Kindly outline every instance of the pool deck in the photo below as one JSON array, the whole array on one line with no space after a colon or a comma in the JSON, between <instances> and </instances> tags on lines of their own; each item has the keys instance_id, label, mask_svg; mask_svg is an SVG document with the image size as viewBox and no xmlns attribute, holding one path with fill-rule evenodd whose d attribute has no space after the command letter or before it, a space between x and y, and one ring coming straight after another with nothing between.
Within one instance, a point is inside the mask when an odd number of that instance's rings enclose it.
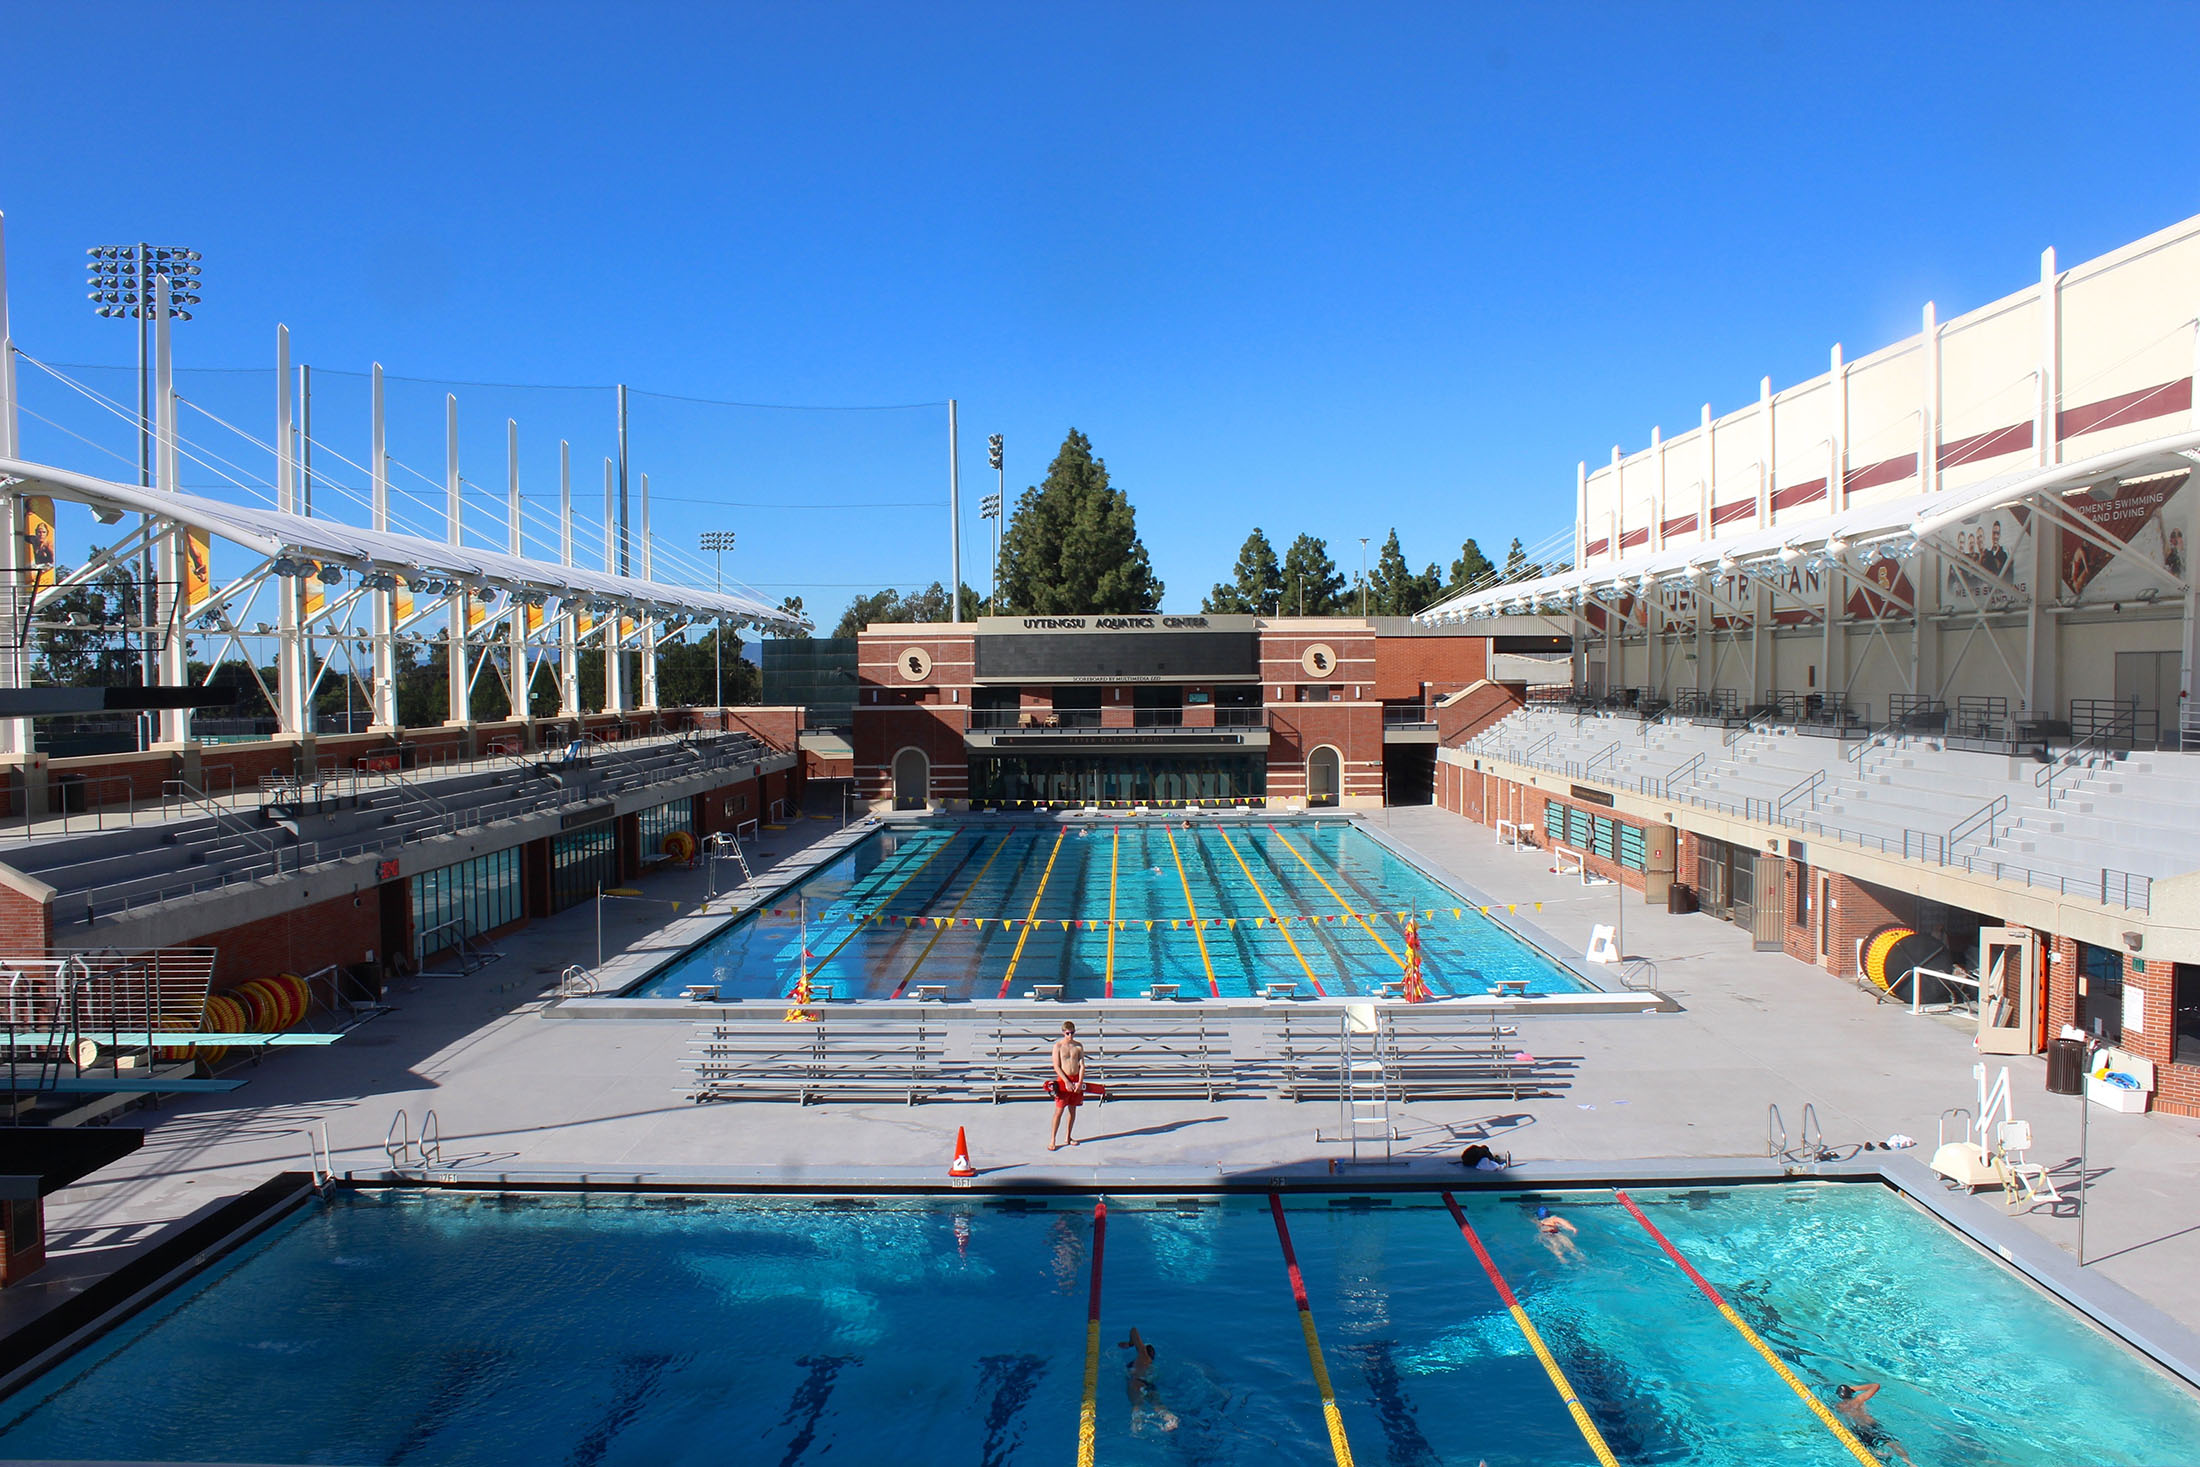
<instances>
[{"instance_id":1,"label":"pool deck","mask_svg":"<svg viewBox=\"0 0 2200 1467\"><path fill-rule=\"evenodd\" d=\"M1087 1109L1082 1146L1048 1155L1042 1104L689 1104L681 1090L691 1026L650 1016L570 1022L547 997L561 969L593 951L595 913L587 904L503 940L505 959L469 977L414 980L391 993L394 1007L327 1049L274 1052L231 1094L187 1097L116 1119L149 1128L144 1149L48 1200L49 1268L0 1297L0 1328L43 1310L150 1246L160 1235L285 1169L305 1169L307 1128L326 1123L336 1170L378 1175L388 1166L383 1142L400 1107L415 1132L431 1107L441 1127L445 1173L719 1178L818 1184L943 1174L959 1126L988 1185L1131 1185L1140 1177L1177 1185L1337 1168L1346 1176L1424 1175L1475 1139L1516 1155L1519 1182L1551 1184L1652 1157L1733 1158L1738 1169L1765 1167L1767 1105L1778 1104L1792 1135L1811 1102L1832 1146L1908 1133L1921 1147L1894 1160L1926 1159L1942 1109L1975 1103L1969 1024L1874 1004L1850 984L1780 954L1752 952L1746 932L1704 916L1670 916L1631 897L1625 915L1626 952L1653 960L1674 1007L1665 1012L1536 1018L1523 1027L1522 1047L1579 1061L1562 1094L1528 1101L1416 1103L1398 1108L1403 1166L1354 1165L1346 1148L1314 1139L1336 1129L1335 1103L1128 1101ZM2200 1328L2200 1121L2092 1110L2086 1274L2118 1284L2189 1330ZM1371 813L1369 823L1437 872L1500 900L1543 904L1533 922L1578 953L1593 922L1610 920L1619 889L1550 875L1544 853L1499 848L1488 829L1426 807ZM2009 1060L2016 1104L2066 1193L2077 1169L2080 1101L2045 1093L2043 1059ZM641 966L686 943L695 925L651 902L606 907L605 942ZM2074 1209L2038 1205L2012 1221L2048 1248L2075 1253ZM761 847L776 869L838 827L804 820ZM695 902L705 890L701 872L670 872L645 879L648 895ZM1980 1192L1977 1207L2002 1215L1998 1193Z\"/></svg>"}]
</instances>

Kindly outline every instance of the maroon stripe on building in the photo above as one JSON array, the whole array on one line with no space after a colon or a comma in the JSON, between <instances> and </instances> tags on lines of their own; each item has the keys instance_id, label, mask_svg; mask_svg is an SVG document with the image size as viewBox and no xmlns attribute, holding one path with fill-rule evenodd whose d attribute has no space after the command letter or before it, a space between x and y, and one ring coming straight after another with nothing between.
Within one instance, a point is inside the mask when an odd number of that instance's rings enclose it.
<instances>
[{"instance_id":1,"label":"maroon stripe on building","mask_svg":"<svg viewBox=\"0 0 2200 1467\"><path fill-rule=\"evenodd\" d=\"M1661 528L1663 535L1667 537L1694 532L1697 528L1697 515L1690 514L1664 521Z\"/></svg>"},{"instance_id":2,"label":"maroon stripe on building","mask_svg":"<svg viewBox=\"0 0 2200 1467\"><path fill-rule=\"evenodd\" d=\"M1757 507L1755 499L1722 505L1715 505L1712 514L1712 522L1714 527L1754 517Z\"/></svg>"},{"instance_id":3,"label":"maroon stripe on building","mask_svg":"<svg viewBox=\"0 0 2200 1467\"><path fill-rule=\"evenodd\" d=\"M1622 532L1620 543L1622 551L1646 544L1650 535L1647 528Z\"/></svg>"},{"instance_id":4,"label":"maroon stripe on building","mask_svg":"<svg viewBox=\"0 0 2200 1467\"><path fill-rule=\"evenodd\" d=\"M1777 511L1812 503L1825 497L1826 479L1821 478L1775 490L1772 499L1772 508Z\"/></svg>"},{"instance_id":5,"label":"maroon stripe on building","mask_svg":"<svg viewBox=\"0 0 2200 1467\"><path fill-rule=\"evenodd\" d=\"M1593 556L1605 553L1609 547L1609 539L1602 539L1589 543L1583 548L1586 556Z\"/></svg>"},{"instance_id":6,"label":"maroon stripe on building","mask_svg":"<svg viewBox=\"0 0 2200 1467\"><path fill-rule=\"evenodd\" d=\"M2033 442L2033 425L2028 421L1942 444L1938 451L1937 462L1942 469L2031 448Z\"/></svg>"},{"instance_id":7,"label":"maroon stripe on building","mask_svg":"<svg viewBox=\"0 0 2200 1467\"><path fill-rule=\"evenodd\" d=\"M1917 471L1917 455L1913 453L1884 460L1848 471L1844 480L1845 490L1848 494L1913 477Z\"/></svg>"},{"instance_id":8,"label":"maroon stripe on building","mask_svg":"<svg viewBox=\"0 0 2200 1467\"><path fill-rule=\"evenodd\" d=\"M2062 411L2058 416L2058 437L2065 438L2190 410L2192 403L2192 378L2185 378Z\"/></svg>"}]
</instances>

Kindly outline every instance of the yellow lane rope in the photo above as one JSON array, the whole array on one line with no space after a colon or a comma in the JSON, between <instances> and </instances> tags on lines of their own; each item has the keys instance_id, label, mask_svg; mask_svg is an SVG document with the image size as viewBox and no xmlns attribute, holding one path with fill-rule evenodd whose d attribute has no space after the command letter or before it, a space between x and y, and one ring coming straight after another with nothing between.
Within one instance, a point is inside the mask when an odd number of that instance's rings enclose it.
<instances>
[{"instance_id":1,"label":"yellow lane rope","mask_svg":"<svg viewBox=\"0 0 2200 1467\"><path fill-rule=\"evenodd\" d=\"M1069 830L1065 827L1060 832L1049 856L1041 882L1034 896L1007 968L998 996L1006 999L1022 952L1035 925L1036 915L1048 883L1062 844Z\"/></svg>"},{"instance_id":2,"label":"yellow lane rope","mask_svg":"<svg viewBox=\"0 0 2200 1467\"><path fill-rule=\"evenodd\" d=\"M1272 1213L1285 1261L1287 1273L1334 1457L1338 1467L1353 1467L1353 1458L1318 1338L1302 1276L1288 1232L1279 1194L1272 1191L1269 1195Z\"/></svg>"},{"instance_id":3,"label":"yellow lane rope","mask_svg":"<svg viewBox=\"0 0 2200 1467\"><path fill-rule=\"evenodd\" d=\"M1525 1312L1451 1193L1447 1191L1442 1196L1463 1236L1475 1253L1497 1293L1510 1312L1518 1328L1545 1370L1601 1467L1619 1467L1616 1458L1593 1422L1568 1379Z\"/></svg>"},{"instance_id":4,"label":"yellow lane rope","mask_svg":"<svg viewBox=\"0 0 2200 1467\"><path fill-rule=\"evenodd\" d=\"M1230 840L1227 833L1218 827L1217 833L1238 863L1271 918L1282 933L1317 994L1325 994L1325 990L1277 911L1252 873L1243 856Z\"/></svg>"},{"instance_id":5,"label":"yellow lane rope","mask_svg":"<svg viewBox=\"0 0 2200 1467\"><path fill-rule=\"evenodd\" d=\"M946 924L936 927L932 936L895 988L892 996L898 998L925 961L963 905L982 882L991 865L1012 842L1005 837L995 848L949 914Z\"/></svg>"},{"instance_id":6,"label":"yellow lane rope","mask_svg":"<svg viewBox=\"0 0 2200 1467\"><path fill-rule=\"evenodd\" d=\"M1864 1467L1883 1467L1879 1460L1788 1367L1661 1232L1624 1191L1614 1189L1616 1198L1685 1274L1821 1422Z\"/></svg>"},{"instance_id":7,"label":"yellow lane rope","mask_svg":"<svg viewBox=\"0 0 2200 1467\"><path fill-rule=\"evenodd\" d=\"M1346 914L1361 924L1403 971L1408 965L1390 946L1367 918L1356 911L1299 850L1272 824L1271 831L1343 908Z\"/></svg>"},{"instance_id":8,"label":"yellow lane rope","mask_svg":"<svg viewBox=\"0 0 2200 1467\"><path fill-rule=\"evenodd\" d=\"M1199 917L1178 848L1170 831L1164 825L1164 833L1170 845L1183 889L1203 964L1209 981L1212 994L1219 997L1219 987L1204 939Z\"/></svg>"},{"instance_id":9,"label":"yellow lane rope","mask_svg":"<svg viewBox=\"0 0 2200 1467\"><path fill-rule=\"evenodd\" d=\"M1082 1399L1080 1410L1077 1459L1078 1467L1093 1467L1095 1457L1097 1413L1096 1408L1100 1342L1100 1310L1102 1269L1107 1211L1104 1198L1096 1201L1094 1210L1093 1243Z\"/></svg>"}]
</instances>

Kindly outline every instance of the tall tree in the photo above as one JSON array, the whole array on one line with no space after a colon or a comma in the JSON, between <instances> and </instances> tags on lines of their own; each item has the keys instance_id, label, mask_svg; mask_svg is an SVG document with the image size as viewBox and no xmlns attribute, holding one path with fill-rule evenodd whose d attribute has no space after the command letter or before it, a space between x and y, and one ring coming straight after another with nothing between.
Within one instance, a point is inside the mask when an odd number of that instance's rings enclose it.
<instances>
[{"instance_id":1,"label":"tall tree","mask_svg":"<svg viewBox=\"0 0 2200 1467\"><path fill-rule=\"evenodd\" d=\"M1480 549L1476 541L1470 537L1463 543L1460 556L1451 563L1448 588L1456 593L1487 582L1495 575L1496 567Z\"/></svg>"},{"instance_id":2,"label":"tall tree","mask_svg":"<svg viewBox=\"0 0 2200 1467\"><path fill-rule=\"evenodd\" d=\"M1521 540L1516 536L1511 542L1506 558L1503 579L1508 583L1535 578L1540 572L1527 558Z\"/></svg>"},{"instance_id":3,"label":"tall tree","mask_svg":"<svg viewBox=\"0 0 2200 1467\"><path fill-rule=\"evenodd\" d=\"M1317 616L1335 615L1344 610L1343 593L1346 582L1331 559L1324 541L1302 532L1292 543L1283 559L1279 614Z\"/></svg>"},{"instance_id":4,"label":"tall tree","mask_svg":"<svg viewBox=\"0 0 2200 1467\"><path fill-rule=\"evenodd\" d=\"M1369 612L1374 615L1409 616L1425 608L1440 592L1441 582L1436 566L1431 564L1422 573L1414 574L1403 555L1397 532L1393 527L1383 546L1376 566L1370 576Z\"/></svg>"},{"instance_id":5,"label":"tall tree","mask_svg":"<svg viewBox=\"0 0 2200 1467\"><path fill-rule=\"evenodd\" d=\"M858 637L866 625L888 623L939 623L949 621L954 613L944 584L936 581L923 589L904 594L890 587L876 593L854 596L832 634L836 638ZM987 615L986 604L966 582L963 588L963 603L966 615Z\"/></svg>"},{"instance_id":6,"label":"tall tree","mask_svg":"<svg viewBox=\"0 0 2200 1467\"><path fill-rule=\"evenodd\" d=\"M1211 613L1256 614L1275 614L1281 596L1282 570L1272 546L1261 529L1256 526L1240 548L1232 581L1217 584L1206 599L1202 609Z\"/></svg>"},{"instance_id":7,"label":"tall tree","mask_svg":"<svg viewBox=\"0 0 2200 1467\"><path fill-rule=\"evenodd\" d=\"M1104 462L1093 455L1088 438L1072 428L1041 484L1024 490L1003 539L1001 573L1002 599L1019 614L1134 613L1158 608L1163 592L1135 526L1135 513L1124 492L1111 487Z\"/></svg>"}]
</instances>

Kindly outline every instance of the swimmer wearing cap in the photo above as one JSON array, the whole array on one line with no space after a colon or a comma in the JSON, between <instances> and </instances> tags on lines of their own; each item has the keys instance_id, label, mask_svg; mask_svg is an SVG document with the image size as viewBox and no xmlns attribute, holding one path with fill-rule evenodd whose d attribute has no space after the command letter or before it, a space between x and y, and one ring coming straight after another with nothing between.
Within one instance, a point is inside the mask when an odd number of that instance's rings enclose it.
<instances>
[{"instance_id":1,"label":"swimmer wearing cap","mask_svg":"<svg viewBox=\"0 0 2200 1467\"><path fill-rule=\"evenodd\" d=\"M1884 1460L1888 1452L1894 1453L1905 1463L1912 1463L1912 1459L1900 1443L1877 1420L1866 1404L1881 1388L1877 1382L1858 1385L1840 1384L1835 1387L1835 1406L1860 1441Z\"/></svg>"},{"instance_id":2,"label":"swimmer wearing cap","mask_svg":"<svg viewBox=\"0 0 2200 1467\"><path fill-rule=\"evenodd\" d=\"M1559 1262L1579 1260L1583 1255L1575 1240L1578 1230L1571 1222L1552 1213L1548 1206L1538 1206L1535 1215L1536 1226L1541 1240Z\"/></svg>"}]
</instances>

